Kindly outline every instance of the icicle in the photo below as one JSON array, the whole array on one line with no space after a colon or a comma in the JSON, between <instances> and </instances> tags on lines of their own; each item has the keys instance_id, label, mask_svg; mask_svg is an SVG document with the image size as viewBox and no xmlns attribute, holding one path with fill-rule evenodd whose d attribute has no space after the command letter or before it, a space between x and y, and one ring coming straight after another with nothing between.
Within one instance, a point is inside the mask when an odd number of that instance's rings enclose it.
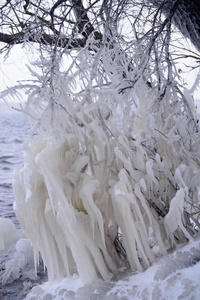
<instances>
[{"instance_id":1,"label":"icicle","mask_svg":"<svg viewBox=\"0 0 200 300\"><path fill-rule=\"evenodd\" d=\"M91 219L91 226L93 234L93 238L95 235L95 228L97 224L98 224L100 232L101 232L101 236L104 246L105 244L104 227L102 215L100 211L96 205L94 200L93 195L99 185L99 182L96 180L91 180L87 178L85 178L82 183L80 190L80 196L82 199L84 207L88 213Z\"/></svg>"},{"instance_id":2,"label":"icicle","mask_svg":"<svg viewBox=\"0 0 200 300\"><path fill-rule=\"evenodd\" d=\"M158 181L155 177L153 170L153 160L149 159L151 160L148 160L146 164L146 168L147 176L149 177L148 180L151 180L149 181L156 183L154 184L158 185Z\"/></svg>"},{"instance_id":3,"label":"icicle","mask_svg":"<svg viewBox=\"0 0 200 300\"><path fill-rule=\"evenodd\" d=\"M135 270L142 271L142 268L138 258L138 255L136 247L137 231L136 233L135 225L132 219L132 217L130 211L130 207L125 198L123 194L119 194L113 191L112 194L112 198L114 210L115 218L116 222L120 228L122 232L123 237L128 258L130 264L132 269ZM115 186L115 191L117 188L117 186Z\"/></svg>"},{"instance_id":4,"label":"icicle","mask_svg":"<svg viewBox=\"0 0 200 300\"><path fill-rule=\"evenodd\" d=\"M126 187L126 182L128 182L128 178L125 178L124 169L118 174L121 180L112 187L110 191L112 198L113 206L115 217L116 222L121 229L129 261L132 268L141 271L142 269L141 265L138 258L138 254L140 253L144 264L149 267L149 258L152 263L154 259L147 241L148 241L146 228L143 219L139 206L137 202L136 198L133 193L129 193Z\"/></svg>"},{"instance_id":5,"label":"icicle","mask_svg":"<svg viewBox=\"0 0 200 300\"><path fill-rule=\"evenodd\" d=\"M191 238L190 234L188 232L183 225L182 221L182 217L184 206L184 199L187 192L188 191L187 188L183 189L184 188L180 188L176 193L175 197L171 200L170 205L169 211L167 215L165 216L164 221L164 225L168 235L173 243L175 243L174 236L173 238L173 233L179 228L181 229L186 238L190 240Z\"/></svg>"},{"instance_id":6,"label":"icicle","mask_svg":"<svg viewBox=\"0 0 200 300\"><path fill-rule=\"evenodd\" d=\"M150 210L147 204L147 202L142 194L142 192L141 192L139 184L137 183L134 188L135 188L135 194L139 199L143 208L144 208L144 210L148 217L149 221L149 225L152 226L152 219Z\"/></svg>"}]
</instances>

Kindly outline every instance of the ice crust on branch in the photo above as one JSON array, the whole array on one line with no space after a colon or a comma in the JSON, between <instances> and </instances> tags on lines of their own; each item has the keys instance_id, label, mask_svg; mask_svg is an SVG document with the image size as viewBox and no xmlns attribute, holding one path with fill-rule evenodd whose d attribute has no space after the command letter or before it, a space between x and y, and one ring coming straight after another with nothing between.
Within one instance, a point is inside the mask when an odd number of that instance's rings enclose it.
<instances>
[{"instance_id":1,"label":"ice crust on branch","mask_svg":"<svg viewBox=\"0 0 200 300\"><path fill-rule=\"evenodd\" d=\"M135 70L130 70L128 79L123 77L123 67L126 71L130 61L120 50L110 46L112 52L109 57L109 47L103 46L95 55L91 55L91 44L79 53L67 72L61 71L57 65L54 70L53 87L44 84L39 92L31 93L23 111L39 120L32 123L32 134L25 146L24 165L15 171L13 184L15 197L15 211L22 227L33 246L36 266L39 251L48 270L49 281L69 276L77 271L84 283L90 283L100 276L108 281L112 274L116 274L120 266L128 263L133 270L141 271L153 263L158 256L163 255L176 244L189 241L194 231L190 223L184 219L185 213L192 216L196 213L195 209L199 206L199 171L200 157L198 149L200 140L198 124L191 114L188 103L192 101L187 92L179 94L173 84L166 83L163 78L163 87L155 85L150 88L142 76L135 82ZM105 69L102 76L102 65Z\"/></svg>"}]
</instances>

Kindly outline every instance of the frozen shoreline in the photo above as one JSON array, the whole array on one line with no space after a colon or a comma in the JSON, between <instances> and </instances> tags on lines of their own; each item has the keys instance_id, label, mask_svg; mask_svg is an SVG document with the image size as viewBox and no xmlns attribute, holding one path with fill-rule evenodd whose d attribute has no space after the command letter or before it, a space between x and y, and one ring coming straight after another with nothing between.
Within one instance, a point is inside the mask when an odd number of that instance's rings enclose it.
<instances>
[{"instance_id":1,"label":"frozen shoreline","mask_svg":"<svg viewBox=\"0 0 200 300\"><path fill-rule=\"evenodd\" d=\"M121 273L109 281L104 281L101 279L95 280L92 284L84 285L80 277L75 274L72 276L53 283L47 282L44 273L39 270L39 276L35 276L32 249L27 239L20 230L13 229L7 230L11 222L6 219L1 219L1 225L6 223L5 229L7 232L7 243L4 250L0 252L1 257L0 280L2 285L2 280L7 284L1 286L0 295L6 300L14 299L19 300L24 299L28 300L39 299L78 299L82 300L93 299L106 299L110 300L119 299L189 299L199 300L200 270L200 234L197 234L187 245L180 245L180 248L174 252L165 256L160 259L145 271L140 273L135 274L129 270ZM10 292L7 296L5 293L6 290ZM3 235L1 230L0 237ZM12 291L15 287L15 292Z\"/></svg>"}]
</instances>

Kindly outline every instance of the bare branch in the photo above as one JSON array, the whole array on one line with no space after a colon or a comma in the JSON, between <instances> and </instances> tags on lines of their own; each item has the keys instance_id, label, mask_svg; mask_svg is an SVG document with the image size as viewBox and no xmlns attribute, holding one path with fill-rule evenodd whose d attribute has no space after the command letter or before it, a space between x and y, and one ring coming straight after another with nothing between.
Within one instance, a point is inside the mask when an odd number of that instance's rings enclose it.
<instances>
[{"instance_id":1,"label":"bare branch","mask_svg":"<svg viewBox=\"0 0 200 300\"><path fill-rule=\"evenodd\" d=\"M63 38L61 37L57 39L53 35L49 35L45 33L41 34L41 36L30 34L32 35L27 35L26 33L22 32L21 32L14 34L5 34L0 32L0 42L6 43L10 45L19 44L21 44L25 42L29 42L40 43L46 45L53 45L57 43L58 46L64 48L70 49L75 48L73 49L79 48L84 46L86 41L83 39L75 39Z\"/></svg>"}]
</instances>

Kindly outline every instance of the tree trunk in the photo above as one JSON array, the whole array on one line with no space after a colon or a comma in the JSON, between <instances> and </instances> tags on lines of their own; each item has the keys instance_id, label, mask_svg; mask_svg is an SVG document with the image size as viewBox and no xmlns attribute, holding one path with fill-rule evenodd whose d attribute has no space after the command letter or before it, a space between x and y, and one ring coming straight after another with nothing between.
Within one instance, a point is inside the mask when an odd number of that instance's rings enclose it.
<instances>
[{"instance_id":1,"label":"tree trunk","mask_svg":"<svg viewBox=\"0 0 200 300\"><path fill-rule=\"evenodd\" d=\"M170 0L166 1L162 0L149 0L149 2L150 2L157 7L162 9L165 14L169 14L171 9L176 2L178 4L175 12L173 16L173 22L175 25L181 32L185 37L189 38L196 48L200 51L200 1L198 0Z\"/></svg>"}]
</instances>

